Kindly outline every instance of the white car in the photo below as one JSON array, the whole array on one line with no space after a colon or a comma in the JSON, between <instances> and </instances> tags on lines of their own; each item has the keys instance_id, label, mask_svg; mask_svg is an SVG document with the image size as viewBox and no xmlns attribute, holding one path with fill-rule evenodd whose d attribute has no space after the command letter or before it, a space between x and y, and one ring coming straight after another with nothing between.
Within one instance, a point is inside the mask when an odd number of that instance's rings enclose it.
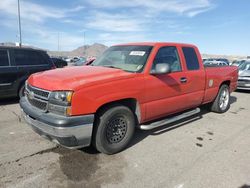
<instances>
[{"instance_id":1,"label":"white car","mask_svg":"<svg viewBox=\"0 0 250 188\"><path fill-rule=\"evenodd\" d=\"M238 78L237 89L248 90L250 90L250 61L246 61L241 65L239 67Z\"/></svg>"},{"instance_id":2,"label":"white car","mask_svg":"<svg viewBox=\"0 0 250 188\"><path fill-rule=\"evenodd\" d=\"M206 66L228 66L228 64L226 62L222 61L205 61L204 64Z\"/></svg>"}]
</instances>

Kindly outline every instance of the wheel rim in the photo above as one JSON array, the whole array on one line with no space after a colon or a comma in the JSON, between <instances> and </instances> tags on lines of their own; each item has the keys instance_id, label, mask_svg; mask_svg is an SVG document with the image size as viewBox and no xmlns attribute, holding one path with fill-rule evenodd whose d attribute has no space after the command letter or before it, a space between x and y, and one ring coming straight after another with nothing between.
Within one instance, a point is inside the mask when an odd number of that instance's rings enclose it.
<instances>
[{"instance_id":1,"label":"wheel rim","mask_svg":"<svg viewBox=\"0 0 250 188\"><path fill-rule=\"evenodd\" d=\"M108 142L112 144L115 143L119 143L125 137L127 130L127 122L124 117L123 117L119 116L121 117L116 117L112 119L107 123L106 136Z\"/></svg>"},{"instance_id":2,"label":"wheel rim","mask_svg":"<svg viewBox=\"0 0 250 188\"><path fill-rule=\"evenodd\" d=\"M221 110L225 110L227 107L229 103L229 90L226 88L222 90L219 101L219 106Z\"/></svg>"}]
</instances>

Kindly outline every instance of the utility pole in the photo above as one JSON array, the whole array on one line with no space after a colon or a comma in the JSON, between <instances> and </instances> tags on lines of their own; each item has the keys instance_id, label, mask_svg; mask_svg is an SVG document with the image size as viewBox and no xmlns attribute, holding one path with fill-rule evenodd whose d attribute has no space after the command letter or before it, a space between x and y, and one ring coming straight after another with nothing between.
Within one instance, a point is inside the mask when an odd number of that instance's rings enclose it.
<instances>
[{"instance_id":1,"label":"utility pole","mask_svg":"<svg viewBox=\"0 0 250 188\"><path fill-rule=\"evenodd\" d=\"M84 53L83 51L84 56L86 56L85 43L85 30L84 32L84 37L83 35L84 39L83 37L84 42L83 40L83 45Z\"/></svg>"},{"instance_id":2,"label":"utility pole","mask_svg":"<svg viewBox=\"0 0 250 188\"><path fill-rule=\"evenodd\" d=\"M58 54L60 49L60 43L59 42L60 38L59 33L58 31Z\"/></svg>"},{"instance_id":3,"label":"utility pole","mask_svg":"<svg viewBox=\"0 0 250 188\"><path fill-rule=\"evenodd\" d=\"M19 1L21 0L18 0L18 16L19 30L19 45L21 48L22 44L22 38L21 27L21 23L20 10L20 2Z\"/></svg>"}]
</instances>

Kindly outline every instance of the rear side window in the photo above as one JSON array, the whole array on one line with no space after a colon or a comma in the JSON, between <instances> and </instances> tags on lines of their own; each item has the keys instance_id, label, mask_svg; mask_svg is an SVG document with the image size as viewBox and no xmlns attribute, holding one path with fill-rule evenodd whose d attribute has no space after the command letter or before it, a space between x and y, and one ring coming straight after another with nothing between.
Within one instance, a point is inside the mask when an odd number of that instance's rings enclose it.
<instances>
[{"instance_id":1,"label":"rear side window","mask_svg":"<svg viewBox=\"0 0 250 188\"><path fill-rule=\"evenodd\" d=\"M7 50L0 50L0 67L5 66L9 66L9 61L8 54Z\"/></svg>"},{"instance_id":2,"label":"rear side window","mask_svg":"<svg viewBox=\"0 0 250 188\"><path fill-rule=\"evenodd\" d=\"M15 59L16 65L20 66L31 65L31 66L34 65L42 65L47 64L46 60L44 58L41 53L37 52L38 51L24 50L15 50Z\"/></svg>"},{"instance_id":3,"label":"rear side window","mask_svg":"<svg viewBox=\"0 0 250 188\"><path fill-rule=\"evenodd\" d=\"M195 52L194 48L190 47L184 47L182 48L186 62L187 68L189 70L199 70L199 63L196 52Z\"/></svg>"}]
</instances>

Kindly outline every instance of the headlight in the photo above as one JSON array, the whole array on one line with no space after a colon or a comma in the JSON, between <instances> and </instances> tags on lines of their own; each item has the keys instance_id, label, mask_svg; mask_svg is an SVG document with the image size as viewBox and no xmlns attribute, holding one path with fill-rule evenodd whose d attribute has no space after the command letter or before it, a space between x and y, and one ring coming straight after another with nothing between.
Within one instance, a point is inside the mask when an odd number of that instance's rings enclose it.
<instances>
[{"instance_id":1,"label":"headlight","mask_svg":"<svg viewBox=\"0 0 250 188\"><path fill-rule=\"evenodd\" d=\"M49 101L51 103L59 105L70 105L71 103L73 92L71 91L60 91L56 92L53 92L50 94Z\"/></svg>"},{"instance_id":2,"label":"headlight","mask_svg":"<svg viewBox=\"0 0 250 188\"><path fill-rule=\"evenodd\" d=\"M70 116L71 114L71 102L73 94L73 92L71 91L60 91L56 92L51 92L50 96L49 97L48 111L56 114Z\"/></svg>"},{"instance_id":3,"label":"headlight","mask_svg":"<svg viewBox=\"0 0 250 188\"><path fill-rule=\"evenodd\" d=\"M48 106L48 111L55 114L67 116L71 116L71 106L64 106L52 104L49 103Z\"/></svg>"}]
</instances>

